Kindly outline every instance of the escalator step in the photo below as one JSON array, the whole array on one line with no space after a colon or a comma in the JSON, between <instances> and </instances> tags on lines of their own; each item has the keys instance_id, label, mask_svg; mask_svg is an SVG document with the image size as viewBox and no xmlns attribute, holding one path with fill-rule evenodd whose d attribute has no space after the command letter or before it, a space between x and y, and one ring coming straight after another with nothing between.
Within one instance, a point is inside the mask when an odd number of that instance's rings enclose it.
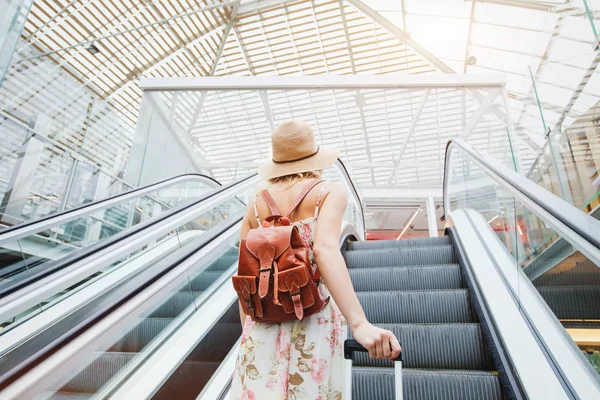
<instances>
[{"instance_id":1,"label":"escalator step","mask_svg":"<svg viewBox=\"0 0 600 400\"><path fill-rule=\"evenodd\" d=\"M377 324L378 327L392 331L401 343L404 353L404 359L403 366L407 368L440 369L473 370L493 370L494 366L488 351L484 346L481 330L479 324ZM391 363L386 359L370 359L367 353L355 353L354 360L354 366L390 367Z\"/></svg>"},{"instance_id":2,"label":"escalator step","mask_svg":"<svg viewBox=\"0 0 600 400\"><path fill-rule=\"evenodd\" d=\"M237 254L233 254L235 255L225 255L221 257L216 261L209 267L208 267L207 271L224 271L229 269L233 264L237 262L238 258Z\"/></svg>"},{"instance_id":3,"label":"escalator step","mask_svg":"<svg viewBox=\"0 0 600 400\"><path fill-rule=\"evenodd\" d=\"M467 290L463 289L456 290L416 291L359 292L357 294L358 298L365 311L368 320L373 323L466 323L473 322L473 316L469 306Z\"/></svg>"},{"instance_id":4,"label":"escalator step","mask_svg":"<svg viewBox=\"0 0 600 400\"><path fill-rule=\"evenodd\" d=\"M234 322L240 324L241 324L239 313L239 308L237 300L225 313L221 318L219 322L225 323Z\"/></svg>"},{"instance_id":5,"label":"escalator step","mask_svg":"<svg viewBox=\"0 0 600 400\"><path fill-rule=\"evenodd\" d=\"M110 352L139 352L165 329L174 320L171 318L145 318L119 341L111 346L107 351Z\"/></svg>"},{"instance_id":6,"label":"escalator step","mask_svg":"<svg viewBox=\"0 0 600 400\"><path fill-rule=\"evenodd\" d=\"M218 368L220 364L219 362L203 362L185 361L180 365L165 383L152 398L153 400L192 399L196 399L199 394L211 378L214 373Z\"/></svg>"},{"instance_id":7,"label":"escalator step","mask_svg":"<svg viewBox=\"0 0 600 400\"><path fill-rule=\"evenodd\" d=\"M227 355L242 333L242 329L241 325L238 321L237 323L217 323L207 334L200 343L190 354L187 358L188 361L222 361Z\"/></svg>"},{"instance_id":8,"label":"escalator step","mask_svg":"<svg viewBox=\"0 0 600 400\"><path fill-rule=\"evenodd\" d=\"M457 262L452 246L447 245L441 246L385 249L370 251L353 251L345 252L344 255L348 268L366 268L390 266L417 265L448 264L452 264Z\"/></svg>"},{"instance_id":9,"label":"escalator step","mask_svg":"<svg viewBox=\"0 0 600 400\"><path fill-rule=\"evenodd\" d=\"M590 261L578 262L575 267L565 270L559 270L559 268L552 269L533 281L534 286L577 286L600 285L600 268L598 267Z\"/></svg>"},{"instance_id":10,"label":"escalator step","mask_svg":"<svg viewBox=\"0 0 600 400\"><path fill-rule=\"evenodd\" d=\"M502 399L498 377L490 372L470 371L436 370L403 369L403 397L412 400L498 400ZM394 400L394 372L392 368L354 367L352 380L353 400Z\"/></svg>"},{"instance_id":11,"label":"escalator step","mask_svg":"<svg viewBox=\"0 0 600 400\"><path fill-rule=\"evenodd\" d=\"M111 352L102 354L87 367L82 369L77 367L76 371L82 371L72 376L69 380L60 390L60 392L91 393L95 393L107 382L113 377L135 357L137 353L129 353Z\"/></svg>"},{"instance_id":12,"label":"escalator step","mask_svg":"<svg viewBox=\"0 0 600 400\"><path fill-rule=\"evenodd\" d=\"M189 306L194 303L195 299L202 293L198 292L181 291L181 292L174 293L171 297L158 307L155 311L150 314L149 318L174 318L180 314L184 310Z\"/></svg>"},{"instance_id":13,"label":"escalator step","mask_svg":"<svg viewBox=\"0 0 600 400\"><path fill-rule=\"evenodd\" d=\"M461 288L462 282L459 264L449 264L447 265L415 266L387 267L361 268L349 270L355 291L406 290L450 289L456 289Z\"/></svg>"},{"instance_id":14,"label":"escalator step","mask_svg":"<svg viewBox=\"0 0 600 400\"><path fill-rule=\"evenodd\" d=\"M538 291L558 319L591 319L596 320L600 319L600 286L547 286L545 287L537 287Z\"/></svg>"},{"instance_id":15,"label":"escalator step","mask_svg":"<svg viewBox=\"0 0 600 400\"><path fill-rule=\"evenodd\" d=\"M427 238L416 238L400 240L387 240L365 241L349 242L349 250L368 250L407 247L427 247L441 245L449 245L451 244L449 236L441 236L443 237Z\"/></svg>"},{"instance_id":16,"label":"escalator step","mask_svg":"<svg viewBox=\"0 0 600 400\"><path fill-rule=\"evenodd\" d=\"M207 290L213 283L223 275L223 271L204 271L191 281L189 286L185 289L188 290L197 291L199 292Z\"/></svg>"}]
</instances>

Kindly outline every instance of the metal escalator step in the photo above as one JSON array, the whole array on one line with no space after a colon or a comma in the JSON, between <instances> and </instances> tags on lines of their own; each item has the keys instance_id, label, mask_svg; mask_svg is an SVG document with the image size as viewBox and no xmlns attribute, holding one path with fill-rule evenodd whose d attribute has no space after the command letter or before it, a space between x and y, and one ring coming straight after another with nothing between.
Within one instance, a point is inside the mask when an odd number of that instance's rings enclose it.
<instances>
[{"instance_id":1,"label":"metal escalator step","mask_svg":"<svg viewBox=\"0 0 600 400\"><path fill-rule=\"evenodd\" d=\"M194 303L195 299L202 293L200 292L181 291L181 292L174 293L171 297L158 307L155 311L150 314L149 318L174 318L180 314L184 310L189 306Z\"/></svg>"},{"instance_id":2,"label":"metal escalator step","mask_svg":"<svg viewBox=\"0 0 600 400\"><path fill-rule=\"evenodd\" d=\"M237 254L233 255L225 255L221 257L216 261L209 267L208 266L207 271L224 271L230 268L233 264L237 262L238 258Z\"/></svg>"},{"instance_id":3,"label":"metal escalator step","mask_svg":"<svg viewBox=\"0 0 600 400\"><path fill-rule=\"evenodd\" d=\"M377 324L378 327L392 331L399 340L403 348L404 354L403 366L407 368L440 369L471 370L493 370L494 368L490 355L483 343L483 339L479 323L471 324ZM354 366L388 367L392 364L388 360L372 359L365 353L356 353L354 357Z\"/></svg>"},{"instance_id":4,"label":"metal escalator step","mask_svg":"<svg viewBox=\"0 0 600 400\"><path fill-rule=\"evenodd\" d=\"M184 290L188 290L195 291L204 291L210 287L213 283L223 275L223 271L204 271L191 281L189 286Z\"/></svg>"},{"instance_id":5,"label":"metal escalator step","mask_svg":"<svg viewBox=\"0 0 600 400\"><path fill-rule=\"evenodd\" d=\"M356 291L403 290L453 289L461 288L462 282L460 268L458 264L448 264L445 265L411 266L389 267L361 268L350 269L349 273Z\"/></svg>"},{"instance_id":6,"label":"metal escalator step","mask_svg":"<svg viewBox=\"0 0 600 400\"><path fill-rule=\"evenodd\" d=\"M112 345L107 351L110 352L139 352L165 329L173 320L173 318L145 318L133 329L120 340Z\"/></svg>"},{"instance_id":7,"label":"metal escalator step","mask_svg":"<svg viewBox=\"0 0 600 400\"><path fill-rule=\"evenodd\" d=\"M403 397L412 400L501 400L502 398L498 377L494 373L477 371L433 370L408 369L403 369ZM354 367L352 380L353 400L394 400L394 368Z\"/></svg>"},{"instance_id":8,"label":"metal escalator step","mask_svg":"<svg viewBox=\"0 0 600 400\"><path fill-rule=\"evenodd\" d=\"M369 321L373 323L466 323L473 322L473 317L468 300L468 294L466 289L458 289L456 290L416 291L394 291L358 292L357 295Z\"/></svg>"},{"instance_id":9,"label":"metal escalator step","mask_svg":"<svg viewBox=\"0 0 600 400\"><path fill-rule=\"evenodd\" d=\"M366 268L390 266L415 265L450 264L457 263L452 246L447 245L438 246L407 248L384 249L369 251L353 251L345 252L344 255L348 268Z\"/></svg>"},{"instance_id":10,"label":"metal escalator step","mask_svg":"<svg viewBox=\"0 0 600 400\"><path fill-rule=\"evenodd\" d=\"M217 323L207 334L200 343L190 354L187 358L188 361L222 361L227 355L242 333L242 328L239 322L233 323Z\"/></svg>"},{"instance_id":11,"label":"metal escalator step","mask_svg":"<svg viewBox=\"0 0 600 400\"><path fill-rule=\"evenodd\" d=\"M385 240L365 241L349 242L349 250L368 250L407 247L427 247L441 245L449 245L451 244L449 236L441 236L443 237L427 238L417 238L398 240Z\"/></svg>"},{"instance_id":12,"label":"metal escalator step","mask_svg":"<svg viewBox=\"0 0 600 400\"><path fill-rule=\"evenodd\" d=\"M545 287L537 287L538 291L558 319L591 319L596 320L600 319L600 286L547 286Z\"/></svg>"},{"instance_id":13,"label":"metal escalator step","mask_svg":"<svg viewBox=\"0 0 600 400\"><path fill-rule=\"evenodd\" d=\"M225 313L221 318L219 322L225 323L234 322L240 324L241 322L240 320L238 303L237 300Z\"/></svg>"},{"instance_id":14,"label":"metal escalator step","mask_svg":"<svg viewBox=\"0 0 600 400\"><path fill-rule=\"evenodd\" d=\"M584 261L576 264L575 267L565 270L557 268L552 269L533 281L534 286L577 286L600 285L600 268L598 267L590 261Z\"/></svg>"},{"instance_id":15,"label":"metal escalator step","mask_svg":"<svg viewBox=\"0 0 600 400\"><path fill-rule=\"evenodd\" d=\"M80 393L60 392L54 393L48 393L41 396L44 398L48 398L52 400L86 400L92 398L94 394L88 393Z\"/></svg>"},{"instance_id":16,"label":"metal escalator step","mask_svg":"<svg viewBox=\"0 0 600 400\"><path fill-rule=\"evenodd\" d=\"M131 361L136 355L136 353L109 352L102 354L88 366L82 370L78 368L80 372L71 377L67 383L58 391L62 392L87 393L95 393L107 382Z\"/></svg>"},{"instance_id":17,"label":"metal escalator step","mask_svg":"<svg viewBox=\"0 0 600 400\"><path fill-rule=\"evenodd\" d=\"M154 400L195 399L203 389L219 366L221 362L208 362L186 361L179 366L166 382L152 398Z\"/></svg>"}]
</instances>

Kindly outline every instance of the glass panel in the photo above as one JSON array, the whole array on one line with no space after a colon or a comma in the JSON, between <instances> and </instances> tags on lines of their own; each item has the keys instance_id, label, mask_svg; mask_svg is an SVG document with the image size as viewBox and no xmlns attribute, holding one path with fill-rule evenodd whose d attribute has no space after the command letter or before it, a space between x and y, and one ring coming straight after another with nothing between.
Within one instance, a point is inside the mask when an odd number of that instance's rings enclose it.
<instances>
[{"instance_id":1,"label":"glass panel","mask_svg":"<svg viewBox=\"0 0 600 400\"><path fill-rule=\"evenodd\" d=\"M93 201L116 195L133 188L122 180L87 162L76 158L71 150L39 134L34 130L10 118L3 118L0 122L0 134L3 139L3 152L0 158L0 195L2 199L0 205L0 227L4 228L25 222L39 219L49 215Z\"/></svg>"},{"instance_id":2,"label":"glass panel","mask_svg":"<svg viewBox=\"0 0 600 400\"><path fill-rule=\"evenodd\" d=\"M600 109L598 104L588 110L585 115L579 118L564 131L550 135L540 155L529 172L528 177L536 183L579 208L599 218L598 206L600 205L600 120L598 116Z\"/></svg>"},{"instance_id":3,"label":"glass panel","mask_svg":"<svg viewBox=\"0 0 600 400\"><path fill-rule=\"evenodd\" d=\"M197 311L211 294L224 284L230 284L230 277L237 268L237 261L239 241L237 236L219 246L214 252L191 269L173 290L169 290L143 314L123 323L111 340L96 350L93 356L78 365L48 392L44 396L52 392L57 396L84 394L89 396L93 394L100 395L113 390L168 338L171 334ZM204 338L179 369L194 378L185 385L164 385L163 390L170 387L169 397L180 398L178 394L187 393L186 398L194 398L210 378L222 359L237 340L241 333L237 304L234 304ZM189 241L187 247L193 247L194 241ZM179 233L180 240L186 235ZM189 396L190 392L195 392L195 396Z\"/></svg>"},{"instance_id":4,"label":"glass panel","mask_svg":"<svg viewBox=\"0 0 600 400\"><path fill-rule=\"evenodd\" d=\"M34 0L0 0L0 9L2 9L2 14L0 17L0 87L1 87L15 50L17 44L26 21L30 8Z\"/></svg>"},{"instance_id":5,"label":"glass panel","mask_svg":"<svg viewBox=\"0 0 600 400\"><path fill-rule=\"evenodd\" d=\"M490 226L511 255L514 261L515 279L529 279L575 343L590 361L597 360L600 343L597 339L600 335L600 268L572 246L569 242L524 205L509 192L497 184L482 170L456 148L451 154L448 193L450 201L450 211L467 208L477 211L486 218ZM520 268L525 275L518 273Z\"/></svg>"},{"instance_id":6,"label":"glass panel","mask_svg":"<svg viewBox=\"0 0 600 400\"><path fill-rule=\"evenodd\" d=\"M183 247L189 248L207 232L218 228L222 223L230 218L239 218L244 213L248 192L232 189L226 201L207 211L199 212L185 223L170 231L153 238L150 243L144 245L112 264L91 272L87 277L58 295L46 300L41 306L36 306L15 320L5 321L3 325L5 329L0 334L3 334L29 318L73 294L76 290L93 284L106 275L120 269L138 273L150 264ZM83 245L90 245L123 230L122 223L126 215L117 213L118 209L100 210L101 219L97 216L76 220L62 226L59 234L55 228L36 236L20 240L13 245L5 247L5 252L0 259L5 260L7 265L0 271L3 275L1 285L9 285L12 281L25 278L47 266L46 262L59 259ZM159 214L167 208L150 197L141 199L148 202L151 210L137 202L135 207L141 214L136 220L143 220ZM192 184L192 190L184 188L183 193L194 193L198 186ZM196 208L202 210L202 202Z\"/></svg>"}]
</instances>

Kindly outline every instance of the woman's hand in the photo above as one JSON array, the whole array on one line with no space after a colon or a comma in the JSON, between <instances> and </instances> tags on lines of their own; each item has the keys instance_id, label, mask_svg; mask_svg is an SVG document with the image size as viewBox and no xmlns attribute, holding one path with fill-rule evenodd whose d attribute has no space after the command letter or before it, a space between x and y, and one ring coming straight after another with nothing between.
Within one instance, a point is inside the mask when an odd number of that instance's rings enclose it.
<instances>
[{"instance_id":1,"label":"woman's hand","mask_svg":"<svg viewBox=\"0 0 600 400\"><path fill-rule=\"evenodd\" d=\"M402 349L398 341L393 332L376 327L367 321L365 321L354 329L352 333L355 340L368 350L370 357L379 359L386 358L390 359L392 361L400 355Z\"/></svg>"}]
</instances>

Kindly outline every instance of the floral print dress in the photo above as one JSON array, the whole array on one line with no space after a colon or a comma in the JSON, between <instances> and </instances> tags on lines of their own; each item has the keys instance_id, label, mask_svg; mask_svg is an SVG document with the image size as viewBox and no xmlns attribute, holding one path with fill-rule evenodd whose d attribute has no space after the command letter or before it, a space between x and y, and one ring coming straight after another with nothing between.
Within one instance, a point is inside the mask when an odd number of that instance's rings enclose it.
<instances>
[{"instance_id":1,"label":"floral print dress","mask_svg":"<svg viewBox=\"0 0 600 400\"><path fill-rule=\"evenodd\" d=\"M300 321L287 321L279 323L267 323L255 322L247 315L242 334L240 352L237 358L231 393L231 400L305 400L343 400L344 370L343 343L346 338L346 322L332 297L323 310ZM316 222L316 217L294 223L309 248L309 254L314 273L316 269L312 247ZM329 292L321 278L319 285L319 292L323 298L328 298Z\"/></svg>"}]
</instances>

